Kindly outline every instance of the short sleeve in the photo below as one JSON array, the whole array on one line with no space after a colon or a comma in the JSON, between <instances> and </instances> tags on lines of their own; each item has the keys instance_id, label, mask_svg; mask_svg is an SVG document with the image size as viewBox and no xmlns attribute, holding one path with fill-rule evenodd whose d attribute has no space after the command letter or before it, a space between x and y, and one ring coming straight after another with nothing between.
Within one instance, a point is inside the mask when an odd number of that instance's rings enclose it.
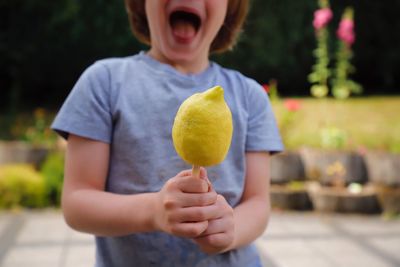
<instances>
[{"instance_id":1,"label":"short sleeve","mask_svg":"<svg viewBox=\"0 0 400 267\"><path fill-rule=\"evenodd\" d=\"M268 96L259 84L253 80L248 79L249 86L248 91L248 110L248 124L246 140L246 151L267 151L273 153L279 152L284 149L275 118Z\"/></svg>"},{"instance_id":2,"label":"short sleeve","mask_svg":"<svg viewBox=\"0 0 400 267\"><path fill-rule=\"evenodd\" d=\"M68 96L54 120L51 128L67 140L69 134L73 134L107 143L111 143L112 131L112 117L110 105L110 76L107 67L100 63L95 63L87 69L83 73Z\"/></svg>"}]
</instances>

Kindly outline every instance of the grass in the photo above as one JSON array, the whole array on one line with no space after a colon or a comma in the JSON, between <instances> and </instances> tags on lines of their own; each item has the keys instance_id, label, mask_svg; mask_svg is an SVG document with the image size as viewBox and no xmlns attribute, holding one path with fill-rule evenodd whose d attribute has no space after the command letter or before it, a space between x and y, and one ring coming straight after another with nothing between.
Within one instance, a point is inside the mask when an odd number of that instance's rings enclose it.
<instances>
[{"instance_id":1,"label":"grass","mask_svg":"<svg viewBox=\"0 0 400 267\"><path fill-rule=\"evenodd\" d=\"M273 108L282 132L285 145L288 149L296 149L304 146L321 147L321 129L328 127L334 127L341 130L345 135L344 149L361 149L383 150L400 153L400 97L363 97L344 100L325 99L321 100L310 98L297 98L301 105L299 110L292 113L293 118L288 125L283 123L284 119L288 112L284 105L283 101L273 101Z\"/></svg>"}]
</instances>

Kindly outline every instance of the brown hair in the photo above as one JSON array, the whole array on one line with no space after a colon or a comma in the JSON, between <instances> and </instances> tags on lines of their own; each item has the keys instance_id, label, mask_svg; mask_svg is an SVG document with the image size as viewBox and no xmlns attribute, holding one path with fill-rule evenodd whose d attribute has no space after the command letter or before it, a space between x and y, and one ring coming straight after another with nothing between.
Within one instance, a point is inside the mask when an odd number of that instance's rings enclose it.
<instances>
[{"instance_id":1,"label":"brown hair","mask_svg":"<svg viewBox=\"0 0 400 267\"><path fill-rule=\"evenodd\" d=\"M210 52L213 53L223 52L232 48L235 44L238 36L241 31L243 23L246 17L248 10L248 4L249 0L228 0L228 5L227 12L224 23L213 41L211 45ZM134 35L143 43L150 45L150 34L145 9L145 0L125 0L125 4L131 28Z\"/></svg>"}]
</instances>

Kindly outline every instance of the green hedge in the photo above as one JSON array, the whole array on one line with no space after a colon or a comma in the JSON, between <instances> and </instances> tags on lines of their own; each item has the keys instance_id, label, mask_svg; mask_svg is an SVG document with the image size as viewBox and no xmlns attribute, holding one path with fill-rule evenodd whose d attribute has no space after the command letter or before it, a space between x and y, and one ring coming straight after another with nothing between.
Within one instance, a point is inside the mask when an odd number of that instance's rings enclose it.
<instances>
[{"instance_id":1,"label":"green hedge","mask_svg":"<svg viewBox=\"0 0 400 267\"><path fill-rule=\"evenodd\" d=\"M40 208L48 206L59 206L61 197L62 187L64 172L64 155L59 152L49 154L47 158L38 172L33 166L25 164L13 164L0 166L0 208L6 209L19 207L36 208Z\"/></svg>"},{"instance_id":2,"label":"green hedge","mask_svg":"<svg viewBox=\"0 0 400 267\"><path fill-rule=\"evenodd\" d=\"M34 166L17 164L19 165L6 165L0 167L0 208L14 208L20 206L35 208L45 206L46 202L45 194L46 190L43 176L32 167Z\"/></svg>"},{"instance_id":3,"label":"green hedge","mask_svg":"<svg viewBox=\"0 0 400 267\"><path fill-rule=\"evenodd\" d=\"M56 153L49 154L47 158L43 164L40 170L41 174L43 175L46 187L46 197L48 201L48 204L56 206L60 205L64 173L64 154L59 152L54 152Z\"/></svg>"}]
</instances>

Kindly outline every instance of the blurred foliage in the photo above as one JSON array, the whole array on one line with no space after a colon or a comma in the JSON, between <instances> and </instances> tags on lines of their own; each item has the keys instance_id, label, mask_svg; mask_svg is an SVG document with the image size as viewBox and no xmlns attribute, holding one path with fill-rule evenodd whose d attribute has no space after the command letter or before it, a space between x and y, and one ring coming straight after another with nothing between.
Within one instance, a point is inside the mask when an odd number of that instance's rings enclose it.
<instances>
[{"instance_id":1,"label":"blurred foliage","mask_svg":"<svg viewBox=\"0 0 400 267\"><path fill-rule=\"evenodd\" d=\"M66 0L53 1L15 0L0 0L0 58L0 109L7 111L9 122L15 120L15 114L21 110L29 110L37 106L55 109L59 107L84 69L96 60L104 57L127 56L146 48L132 37L123 2L99 0L88 1ZM312 25L313 13L317 6L317 1L303 0L294 1L286 0L254 0L244 33L239 44L233 52L212 56L215 60L228 67L234 68L256 79L262 84L274 78L278 81L281 95L309 95L307 75L310 71L313 60L312 51L315 46L315 39ZM357 15L355 19L357 41L354 47L354 64L358 72L353 78L364 86L366 94L398 93L400 86L400 54L398 50L400 43L400 25L397 13L400 8L400 0L373 1L337 0L331 3L335 16L330 26L333 33L336 28L342 12L347 5L353 6Z\"/></svg>"},{"instance_id":2,"label":"blurred foliage","mask_svg":"<svg viewBox=\"0 0 400 267\"><path fill-rule=\"evenodd\" d=\"M42 175L35 170L31 165L17 164L15 165L5 165L0 167L0 208L15 208L20 206L34 208L42 207L46 204L45 193L45 183Z\"/></svg>"},{"instance_id":3,"label":"blurred foliage","mask_svg":"<svg viewBox=\"0 0 400 267\"><path fill-rule=\"evenodd\" d=\"M61 196L64 173L64 153L60 151L56 151L49 154L38 172L33 166L26 164L13 164L0 166L0 208L17 208L21 207L34 208L39 208L47 206L59 206L61 201Z\"/></svg>"},{"instance_id":4,"label":"blurred foliage","mask_svg":"<svg viewBox=\"0 0 400 267\"><path fill-rule=\"evenodd\" d=\"M60 152L53 152L48 155L45 161L41 167L40 172L43 176L45 181L46 189L46 197L48 201L48 204L55 206L59 206L61 201L61 197L62 187L64 175L64 153Z\"/></svg>"},{"instance_id":5,"label":"blurred foliage","mask_svg":"<svg viewBox=\"0 0 400 267\"><path fill-rule=\"evenodd\" d=\"M105 57L126 55L136 52L141 47L131 36L128 22L124 8L123 1L106 1L102 0L88 1L65 0L53 1L17 0L11 1L0 0L0 6L2 21L2 29L0 35L0 55L2 59L0 63L0 87L8 89L0 91L6 97L0 97L2 106L8 106L9 110L23 109L28 105L34 103L39 106L58 107L66 96L83 69L96 60Z\"/></svg>"},{"instance_id":6,"label":"blurred foliage","mask_svg":"<svg viewBox=\"0 0 400 267\"><path fill-rule=\"evenodd\" d=\"M36 145L41 145L45 144L50 145L54 144L56 140L56 134L50 129L50 125L48 125L48 120L46 120L47 116L46 115L46 110L42 108L37 108L33 113L33 123L24 132L24 139L30 143Z\"/></svg>"},{"instance_id":7,"label":"blurred foliage","mask_svg":"<svg viewBox=\"0 0 400 267\"><path fill-rule=\"evenodd\" d=\"M283 101L284 109L280 110L278 125L281 137L284 142L286 141L288 137L291 133L294 125L296 124L298 120L299 112L298 112L301 108L301 102L297 99L284 99ZM271 101L275 104L278 104L276 103L282 99L277 100L273 101Z\"/></svg>"},{"instance_id":8,"label":"blurred foliage","mask_svg":"<svg viewBox=\"0 0 400 267\"><path fill-rule=\"evenodd\" d=\"M289 188L291 190L297 191L301 191L306 190L306 183L303 181L291 181L287 184L287 188Z\"/></svg>"},{"instance_id":9,"label":"blurred foliage","mask_svg":"<svg viewBox=\"0 0 400 267\"><path fill-rule=\"evenodd\" d=\"M313 13L317 7L317 1L303 0L296 1L282 0L255 0L242 39L235 51L217 58L223 63L235 68L263 83L273 78L277 79L280 89L280 94L284 96L293 95L309 95L307 77L313 63L313 50L316 46L313 26L312 28ZM394 33L400 32L400 21L396 12L400 7L400 1L396 0L374 1L336 0L330 4L335 16L329 26L330 32L335 33L342 13L346 6L353 6L356 13L355 22L357 40L353 47L354 54L353 63L357 70L356 74L352 77L363 85L365 94L398 94L400 86L400 54L397 49L400 45L400 35ZM336 38L331 38L329 47L336 50Z\"/></svg>"},{"instance_id":10,"label":"blurred foliage","mask_svg":"<svg viewBox=\"0 0 400 267\"><path fill-rule=\"evenodd\" d=\"M335 150L347 148L346 147L347 141L347 136L346 132L342 129L336 127L330 126L332 127L324 127L320 129L320 133L321 147L327 149L337 149Z\"/></svg>"},{"instance_id":11,"label":"blurred foliage","mask_svg":"<svg viewBox=\"0 0 400 267\"><path fill-rule=\"evenodd\" d=\"M340 41L338 43L338 50L336 54L336 64L334 72L333 85L332 92L334 97L338 99L344 99L348 98L352 94L361 94L363 90L362 86L353 80L348 77L350 73L351 74L355 72L355 68L351 63L351 59L353 56L353 52L344 42Z\"/></svg>"},{"instance_id":12,"label":"blurred foliage","mask_svg":"<svg viewBox=\"0 0 400 267\"><path fill-rule=\"evenodd\" d=\"M308 94L308 90L309 86L306 79L311 67L312 61L312 51L314 47L314 34L312 24L314 8L318 5L313 1L260 0L254 1L246 24L245 30L241 37L240 43L233 52L214 57L224 65L237 69L247 75L256 79L262 84L272 79L276 79L279 84L281 95L294 94Z\"/></svg>"},{"instance_id":13,"label":"blurred foliage","mask_svg":"<svg viewBox=\"0 0 400 267\"><path fill-rule=\"evenodd\" d=\"M296 113L296 122L292 123L289 129L283 137L286 149L297 149L305 146L321 148L352 150L366 150L364 149L389 151L395 153L400 153L400 121L399 117L400 111L400 97L371 97L355 98L356 97L344 100L338 100L330 98L323 99L301 98L301 107ZM287 111L283 101L273 101L272 105L277 118L278 125L281 125L285 118Z\"/></svg>"},{"instance_id":14,"label":"blurred foliage","mask_svg":"<svg viewBox=\"0 0 400 267\"><path fill-rule=\"evenodd\" d=\"M13 115L7 114L0 114L0 140L17 140L26 141L32 144L37 145L46 145L50 146L55 144L57 140L57 136L50 128L50 124L54 118L54 114L42 108L37 108L30 112L19 112Z\"/></svg>"}]
</instances>

